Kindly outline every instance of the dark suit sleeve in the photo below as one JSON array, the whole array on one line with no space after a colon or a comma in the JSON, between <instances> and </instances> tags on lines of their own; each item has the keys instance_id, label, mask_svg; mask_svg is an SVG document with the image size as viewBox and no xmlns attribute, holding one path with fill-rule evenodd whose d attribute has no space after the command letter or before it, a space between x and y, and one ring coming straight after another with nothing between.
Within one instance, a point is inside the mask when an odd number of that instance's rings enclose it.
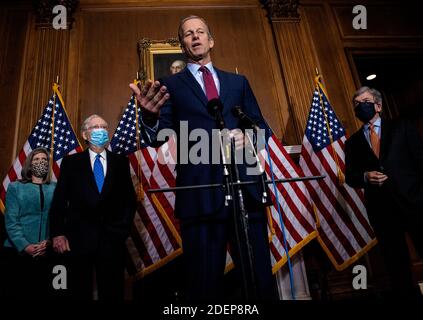
<instances>
[{"instance_id":1,"label":"dark suit sleeve","mask_svg":"<svg viewBox=\"0 0 423 320\"><path fill-rule=\"evenodd\" d=\"M66 220L68 207L67 206L68 201L67 196L68 192L67 188L69 176L69 170L70 170L68 157L64 157L61 164L60 170L60 174L53 197L51 206L49 214L49 222L50 234L51 238L58 236L65 235L66 227Z\"/></svg>"},{"instance_id":2,"label":"dark suit sleeve","mask_svg":"<svg viewBox=\"0 0 423 320\"><path fill-rule=\"evenodd\" d=\"M345 146L345 160L346 172L345 179L346 177L346 182L350 187L355 188L364 188L365 185L364 176L365 171L361 165L359 150L355 150L354 145L352 138L346 141Z\"/></svg>"}]
</instances>

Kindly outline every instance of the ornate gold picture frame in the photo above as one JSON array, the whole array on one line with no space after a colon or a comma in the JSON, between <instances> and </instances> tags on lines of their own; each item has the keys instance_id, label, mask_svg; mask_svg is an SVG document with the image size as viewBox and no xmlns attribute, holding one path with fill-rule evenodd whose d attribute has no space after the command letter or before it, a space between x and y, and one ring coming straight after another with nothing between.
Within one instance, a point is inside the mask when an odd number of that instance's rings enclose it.
<instances>
[{"instance_id":1,"label":"ornate gold picture frame","mask_svg":"<svg viewBox=\"0 0 423 320\"><path fill-rule=\"evenodd\" d=\"M170 75L171 73L170 67L175 60L180 60L186 62L185 56L182 52L178 39L174 38L170 38L166 40L153 40L146 38L144 38L138 41L139 65L140 63L139 72L139 78L143 83L148 79L157 80Z\"/></svg>"}]
</instances>

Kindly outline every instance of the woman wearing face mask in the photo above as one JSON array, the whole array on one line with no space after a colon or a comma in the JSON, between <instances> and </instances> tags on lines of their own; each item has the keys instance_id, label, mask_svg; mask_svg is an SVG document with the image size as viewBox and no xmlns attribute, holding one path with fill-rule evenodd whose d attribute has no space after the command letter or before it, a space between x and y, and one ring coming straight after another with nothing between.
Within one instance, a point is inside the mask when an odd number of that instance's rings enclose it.
<instances>
[{"instance_id":1,"label":"woman wearing face mask","mask_svg":"<svg viewBox=\"0 0 423 320\"><path fill-rule=\"evenodd\" d=\"M7 238L4 244L3 255L9 258L10 273L17 275L5 274L5 281L10 283L10 291L4 292L5 296L25 297L38 298L43 298L52 283L51 274L51 268L49 268L49 249L50 243L49 238L48 215L53 194L56 184L50 181L49 152L43 148L36 148L28 155L23 166L21 174L21 180L10 183L7 190L6 200L5 223Z\"/></svg>"}]
</instances>

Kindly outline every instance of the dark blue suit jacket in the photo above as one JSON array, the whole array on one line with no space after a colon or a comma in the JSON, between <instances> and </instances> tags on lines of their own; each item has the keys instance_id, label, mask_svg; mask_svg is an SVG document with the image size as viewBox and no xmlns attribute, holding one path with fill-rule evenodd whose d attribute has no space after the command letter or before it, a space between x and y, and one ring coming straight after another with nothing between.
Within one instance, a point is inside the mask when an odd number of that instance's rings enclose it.
<instances>
[{"instance_id":1,"label":"dark blue suit jacket","mask_svg":"<svg viewBox=\"0 0 423 320\"><path fill-rule=\"evenodd\" d=\"M211 150L212 130L217 128L215 119L207 112L207 105L208 101L200 86L187 68L180 72L159 82L167 87L171 99L161 108L158 128L157 132L165 128L172 128L178 134L178 157L176 185L180 186L219 183L223 183L223 168L221 164L211 164ZM243 128L239 120L233 115L232 110L237 105L263 129L268 129L247 79L243 76L222 71L215 68L220 82L220 99L224 104L223 115L227 129ZM175 213L178 218L187 218L205 215L217 215L221 213L224 205L224 190L215 188L189 191L178 191L176 195ZM209 164L203 164L181 163L181 141L184 137L180 135L180 127L181 121L187 121L188 127L188 135L195 129L200 128L206 130L209 136L210 153L209 158ZM260 201L259 185L244 187L247 209L256 207ZM258 180L258 176L246 176L246 165L239 165L241 180ZM143 128L143 135L150 145L158 146L154 134L147 136L146 132L152 133L149 129ZM198 142L192 141L188 143L190 149Z\"/></svg>"}]
</instances>

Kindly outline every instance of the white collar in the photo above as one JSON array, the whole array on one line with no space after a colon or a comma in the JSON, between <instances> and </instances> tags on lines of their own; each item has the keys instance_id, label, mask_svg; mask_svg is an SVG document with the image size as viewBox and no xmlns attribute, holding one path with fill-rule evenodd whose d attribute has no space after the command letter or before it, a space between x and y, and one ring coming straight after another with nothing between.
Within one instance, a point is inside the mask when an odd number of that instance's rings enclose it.
<instances>
[{"instance_id":1,"label":"white collar","mask_svg":"<svg viewBox=\"0 0 423 320\"><path fill-rule=\"evenodd\" d=\"M89 151L90 159L95 159L95 158L97 155L97 153L93 151L90 148ZM105 160L107 159L107 155L106 150L105 148L100 154L101 158L103 158Z\"/></svg>"}]
</instances>

